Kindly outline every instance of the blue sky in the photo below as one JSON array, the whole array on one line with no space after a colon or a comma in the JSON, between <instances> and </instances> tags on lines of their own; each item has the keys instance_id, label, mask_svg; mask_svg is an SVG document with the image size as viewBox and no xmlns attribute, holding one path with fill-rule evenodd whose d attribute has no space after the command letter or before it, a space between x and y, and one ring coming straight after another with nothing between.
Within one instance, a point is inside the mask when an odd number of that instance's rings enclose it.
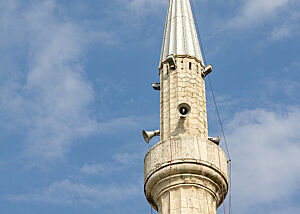
<instances>
[{"instance_id":1,"label":"blue sky","mask_svg":"<svg viewBox=\"0 0 300 214\"><path fill-rule=\"evenodd\" d=\"M0 5L0 184L0 207L4 214L101 213L150 213L150 208L143 194L143 158L149 146L145 144L141 136L141 129L157 129L159 125L159 95L151 87L151 82L159 80L157 71L168 0L88 0L84 1L48 0L1 0ZM300 5L298 0L193 0L208 63L214 64L214 72L211 76L229 144L233 163L233 213L251 213L278 214L299 213L300 143ZM220 131L209 88L207 87L209 129L210 135L219 135ZM155 138L150 145L159 141Z\"/></svg>"}]
</instances>

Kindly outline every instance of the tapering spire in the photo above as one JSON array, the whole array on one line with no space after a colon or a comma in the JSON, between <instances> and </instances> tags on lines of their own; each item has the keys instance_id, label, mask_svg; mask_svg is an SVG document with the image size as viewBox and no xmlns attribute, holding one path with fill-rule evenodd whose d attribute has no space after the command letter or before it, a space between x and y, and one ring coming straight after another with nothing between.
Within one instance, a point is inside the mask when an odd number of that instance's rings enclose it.
<instances>
[{"instance_id":1,"label":"tapering spire","mask_svg":"<svg viewBox=\"0 0 300 214\"><path fill-rule=\"evenodd\" d=\"M194 21L190 3L190 0L170 0L168 10L165 28L160 61L161 63L168 56L172 54L175 55L187 55L195 57L203 63L203 61L199 43Z\"/></svg>"}]
</instances>

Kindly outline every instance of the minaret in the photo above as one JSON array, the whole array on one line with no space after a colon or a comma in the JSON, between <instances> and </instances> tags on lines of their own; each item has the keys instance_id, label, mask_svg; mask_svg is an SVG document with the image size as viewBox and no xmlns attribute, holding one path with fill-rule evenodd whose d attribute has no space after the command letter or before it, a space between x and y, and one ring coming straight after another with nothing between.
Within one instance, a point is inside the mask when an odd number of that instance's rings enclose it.
<instances>
[{"instance_id":1,"label":"minaret","mask_svg":"<svg viewBox=\"0 0 300 214\"><path fill-rule=\"evenodd\" d=\"M205 76L212 70L212 66L205 66L202 58L191 7L189 0L170 0L165 27L159 68L160 84L155 85L160 92L160 142L153 146L145 156L144 175L144 189L147 200L159 214L216 214L217 207L221 205L225 198L228 188L227 161L225 153L218 145L217 139L208 138L205 86ZM159 133L158 131L149 134L144 132L144 137L149 138Z\"/></svg>"}]
</instances>

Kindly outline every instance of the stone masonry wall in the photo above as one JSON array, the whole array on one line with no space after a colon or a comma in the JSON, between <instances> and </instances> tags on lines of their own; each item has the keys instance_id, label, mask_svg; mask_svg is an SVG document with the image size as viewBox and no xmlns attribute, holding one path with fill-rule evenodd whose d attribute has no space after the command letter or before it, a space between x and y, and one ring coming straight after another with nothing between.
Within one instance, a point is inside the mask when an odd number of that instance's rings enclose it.
<instances>
[{"instance_id":1,"label":"stone masonry wall","mask_svg":"<svg viewBox=\"0 0 300 214\"><path fill-rule=\"evenodd\" d=\"M181 136L197 136L207 140L208 135L207 118L205 88L205 81L201 74L202 65L193 58L176 56L176 69L172 71L167 63L163 63L160 73L161 92L160 93L160 118L161 140L168 139L171 135L172 137ZM191 111L185 119L180 118L178 107L182 103L186 103L191 106Z\"/></svg>"}]
</instances>

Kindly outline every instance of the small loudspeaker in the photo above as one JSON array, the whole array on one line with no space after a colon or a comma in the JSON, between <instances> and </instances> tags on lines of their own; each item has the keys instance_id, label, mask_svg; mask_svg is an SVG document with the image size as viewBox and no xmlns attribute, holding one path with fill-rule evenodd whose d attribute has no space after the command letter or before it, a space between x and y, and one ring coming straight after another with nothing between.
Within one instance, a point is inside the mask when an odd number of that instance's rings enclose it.
<instances>
[{"instance_id":1,"label":"small loudspeaker","mask_svg":"<svg viewBox=\"0 0 300 214\"><path fill-rule=\"evenodd\" d=\"M209 140L218 145L219 145L221 138L220 136L216 137L208 137L208 141Z\"/></svg>"},{"instance_id":2,"label":"small loudspeaker","mask_svg":"<svg viewBox=\"0 0 300 214\"><path fill-rule=\"evenodd\" d=\"M152 131L146 131L144 130L142 131L143 137L146 143L150 143L148 142L154 137L160 135L160 130Z\"/></svg>"},{"instance_id":3,"label":"small loudspeaker","mask_svg":"<svg viewBox=\"0 0 300 214\"><path fill-rule=\"evenodd\" d=\"M160 83L152 83L152 86L154 90L160 90Z\"/></svg>"},{"instance_id":4,"label":"small loudspeaker","mask_svg":"<svg viewBox=\"0 0 300 214\"><path fill-rule=\"evenodd\" d=\"M176 68L176 63L175 59L173 55L169 55L166 59L166 62L168 62L170 66L171 69L175 70Z\"/></svg>"},{"instance_id":5,"label":"small loudspeaker","mask_svg":"<svg viewBox=\"0 0 300 214\"><path fill-rule=\"evenodd\" d=\"M185 117L191 112L191 108L189 104L185 103L181 103L178 107L178 112L179 110L180 117Z\"/></svg>"},{"instance_id":6,"label":"small loudspeaker","mask_svg":"<svg viewBox=\"0 0 300 214\"><path fill-rule=\"evenodd\" d=\"M211 64L207 66L203 69L202 74L202 76L205 77L210 74L213 70L213 68Z\"/></svg>"}]
</instances>

